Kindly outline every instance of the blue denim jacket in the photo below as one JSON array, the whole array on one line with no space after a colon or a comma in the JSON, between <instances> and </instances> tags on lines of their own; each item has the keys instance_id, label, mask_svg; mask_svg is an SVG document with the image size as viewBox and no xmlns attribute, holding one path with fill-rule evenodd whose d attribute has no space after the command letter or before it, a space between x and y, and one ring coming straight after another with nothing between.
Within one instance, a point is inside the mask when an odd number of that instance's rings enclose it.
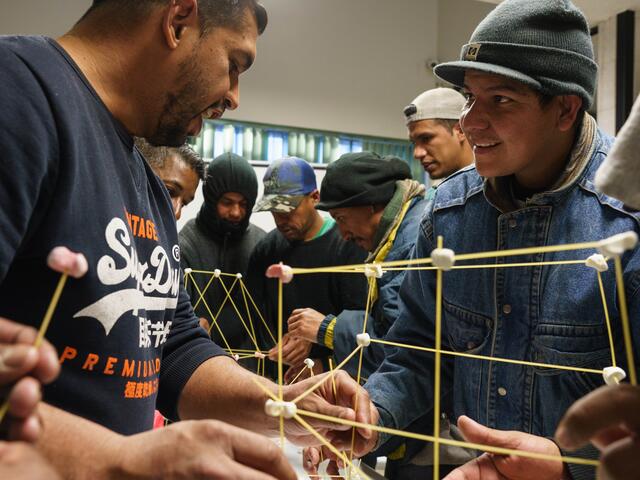
<instances>
[{"instance_id":1,"label":"blue denim jacket","mask_svg":"<svg viewBox=\"0 0 640 480\"><path fill-rule=\"evenodd\" d=\"M452 270L444 273L442 349L506 358L601 369L612 364L596 271L583 265ZM489 194L490 185L471 167L457 173L441 184L428 206L420 226L414 258L429 257L439 235L444 236L444 246L457 254L599 240L630 229L639 232L640 214L627 211L621 202L596 191L592 182L595 172L605 157L613 140L598 130L590 116L584 122L592 122L592 132L582 149L583 165L574 179L559 189L535 195L511 211L500 210ZM561 417L572 403L603 383L601 375L529 367L443 355L443 398L448 392L453 400L443 406L454 418L464 414L492 428L523 431L547 437L552 436ZM378 409L384 426L402 429L433 406L433 356L406 349L387 349L385 361L365 385ZM400 290L399 316L386 336L390 341L434 347L435 277L434 271L408 271ZM640 272L640 253L637 249L622 256L626 291L635 347L640 346L639 304ZM618 364L625 368L613 267L603 277L614 334ZM493 259L476 263L501 263L585 259L595 251L576 251Z\"/></svg>"},{"instance_id":2,"label":"blue denim jacket","mask_svg":"<svg viewBox=\"0 0 640 480\"><path fill-rule=\"evenodd\" d=\"M381 278L377 279L378 298L373 307L367 323L367 333L373 338L384 338L391 325L398 315L399 290L405 274L405 270L386 271ZM412 202L399 227L392 246L384 261L406 260L410 257L418 232L420 221L427 202L420 197L416 197ZM357 346L356 335L362 333L364 318L364 310L345 310L338 315L334 330L333 347L336 361L340 362L350 354ZM369 374L376 370L384 358L384 350L380 344L372 344L364 350L362 375L366 378ZM358 357L357 354L344 368L353 375L357 373Z\"/></svg>"}]
</instances>

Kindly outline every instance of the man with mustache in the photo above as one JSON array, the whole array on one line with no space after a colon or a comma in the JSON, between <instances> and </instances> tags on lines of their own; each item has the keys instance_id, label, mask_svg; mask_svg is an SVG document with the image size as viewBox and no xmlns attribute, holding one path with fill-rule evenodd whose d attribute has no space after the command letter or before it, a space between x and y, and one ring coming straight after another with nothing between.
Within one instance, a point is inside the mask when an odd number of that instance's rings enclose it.
<instances>
[{"instance_id":1,"label":"man with mustache","mask_svg":"<svg viewBox=\"0 0 640 480\"><path fill-rule=\"evenodd\" d=\"M201 129L204 118L215 118L238 105L238 76L250 67L256 55L256 40L267 24L266 10L253 0L95 0L83 18L58 40L42 37L1 37L0 46L0 105L0 141L5 151L0 172L0 317L38 327L60 276L46 267L46 257L58 244L85 255L88 271L81 279L68 279L46 335L60 355L61 373L45 390L38 412L43 428L37 446L64 478L296 478L293 471L273 442L237 426L263 433L276 433L279 421L263 413L267 396L255 381L274 393L278 387L245 371L212 342L199 326L181 282L180 253L173 209L167 191L134 146L134 135L145 138L155 145L178 146ZM354 417L352 409L331 406L324 400L327 390L321 389L300 403L333 415ZM155 405L167 418L184 421L150 433ZM285 422L287 434L302 443L310 438L293 421ZM338 395L350 395L354 383L339 379ZM304 384L283 390L288 400L301 392ZM370 418L364 406L362 419Z\"/></svg>"},{"instance_id":2,"label":"man with mustache","mask_svg":"<svg viewBox=\"0 0 640 480\"><path fill-rule=\"evenodd\" d=\"M181 262L182 267L197 270L212 271L216 269L226 273L239 273L246 277L249 258L254 247L266 234L263 230L250 222L251 213L256 200L258 185L254 169L245 159L232 153L224 153L216 158L208 165L203 190L204 201L196 218L188 221L179 234L182 257ZM198 288L202 291L210 277L194 274L194 280L200 282L197 289L192 281L186 286L196 314L204 320L203 324L217 344L224 345L219 330L232 348L255 348L230 301L226 302L224 307L216 319L216 326L212 326L212 316L228 295L220 282L227 280L223 277L209 286L201 301ZM236 286L231 297L239 309L245 305L240 289Z\"/></svg>"},{"instance_id":3,"label":"man with mustache","mask_svg":"<svg viewBox=\"0 0 640 480\"><path fill-rule=\"evenodd\" d=\"M249 264L250 280L249 287L264 306L264 314L272 332L277 331L277 283L273 280L264 278L263 273L269 265L281 262L294 267L323 267L361 263L366 255L365 251L353 244L342 239L338 227L330 217L321 217L316 208L320 197L313 168L303 158L287 157L272 162L264 176L264 194L255 207L254 211L270 211L277 226L255 248ZM332 272L300 276L283 288L283 329L287 331L287 318L297 308L309 307L328 313L336 314L346 309L361 309L365 306L367 292L364 277L352 278ZM286 364L299 368L307 357L326 358L329 352L326 348L312 347L312 341L286 334L283 343L283 354ZM272 360L277 359L277 348L273 347L269 354Z\"/></svg>"},{"instance_id":4,"label":"man with mustache","mask_svg":"<svg viewBox=\"0 0 640 480\"><path fill-rule=\"evenodd\" d=\"M639 233L640 215L622 202L595 189L594 174L607 155L613 141L587 112L593 102L597 73L589 26L582 12L569 0L504 0L478 25L457 61L437 65L435 74L461 88L467 100L459 123L474 150L475 166L455 173L439 185L422 218L413 258L431 257L441 235L445 247L459 254L597 241L628 231ZM494 260L498 268L456 269L443 273L441 338L443 351L558 366L590 368L599 371L613 364L596 271L589 267L539 263L584 260L595 252L589 250L522 255ZM442 355L442 406L470 442L559 456L560 448L550 439L567 409L578 399L605 383L601 374L484 360L465 356ZM382 364L365 385L385 427L402 429L434 407L434 355L403 348L389 348ZM400 290L399 313L386 339L402 344L435 347L436 274L432 271L408 271ZM594 467L485 453L445 477L450 480L595 478ZM621 256L633 343L640 344L638 323L639 309L640 254L637 247ZM622 352L621 312L615 300L617 291L612 267L601 274L617 352ZM599 453L590 445L570 455L595 458ZM530 267L500 268L501 263L533 263ZM380 435L370 443L383 443L387 435Z\"/></svg>"}]
</instances>

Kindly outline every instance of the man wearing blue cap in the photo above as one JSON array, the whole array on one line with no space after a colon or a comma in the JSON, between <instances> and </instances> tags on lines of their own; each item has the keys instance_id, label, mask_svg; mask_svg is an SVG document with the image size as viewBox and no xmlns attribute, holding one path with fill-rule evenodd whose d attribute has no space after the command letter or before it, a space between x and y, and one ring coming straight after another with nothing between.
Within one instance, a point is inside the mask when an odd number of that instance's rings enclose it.
<instances>
[{"instance_id":1,"label":"man wearing blue cap","mask_svg":"<svg viewBox=\"0 0 640 480\"><path fill-rule=\"evenodd\" d=\"M273 162L264 175L264 194L253 211L271 211L277 227L256 246L249 262L249 288L264 307L265 317L273 332L277 326L277 281L264 278L264 273L269 265L280 262L297 267L319 267L363 263L367 253L352 243L343 240L333 218L320 216L316 208L319 198L314 169L304 159L288 157ZM322 312L337 314L344 310L364 308L367 293L365 279L336 274L303 275L284 286L283 311L284 331L288 330L286 320L295 308L309 307ZM326 357L329 350L315 346L312 352L311 342L286 335L283 341L283 355L286 362L293 366L298 366L309 356ZM269 355L274 359L278 356L275 347Z\"/></svg>"},{"instance_id":2,"label":"man wearing blue cap","mask_svg":"<svg viewBox=\"0 0 640 480\"><path fill-rule=\"evenodd\" d=\"M627 231L640 231L640 215L617 200L596 190L592 179L614 140L599 130L594 119L586 112L593 101L597 71L589 29L585 16L569 0L505 0L480 23L461 52L461 60L436 66L435 74L461 88L467 99L460 123L475 152L475 167L460 171L447 178L437 189L423 216L413 257L429 257L441 235L445 246L458 253L502 250L594 241ZM523 268L492 268L453 270L444 275L443 295L442 350L521 361L601 370L612 363L598 283L592 269L538 263L584 259L594 251L520 255L513 262L531 262L539 265ZM553 455L562 453L551 439L561 418L572 403L603 383L602 375L448 355L443 360L443 394L454 398L449 412L468 441ZM383 363L365 385L385 427L403 429L434 404L433 356L402 348L389 349ZM400 293L399 315L386 337L393 342L434 347L436 276L434 271L407 271ZM512 456L484 454L447 476L448 480L595 478L593 467ZM637 249L621 257L635 345L640 344L639 312L640 256ZM619 309L612 299L609 304L615 349L622 353ZM615 299L616 291L613 269L601 274L606 298ZM592 446L572 454L581 457L598 456Z\"/></svg>"}]
</instances>

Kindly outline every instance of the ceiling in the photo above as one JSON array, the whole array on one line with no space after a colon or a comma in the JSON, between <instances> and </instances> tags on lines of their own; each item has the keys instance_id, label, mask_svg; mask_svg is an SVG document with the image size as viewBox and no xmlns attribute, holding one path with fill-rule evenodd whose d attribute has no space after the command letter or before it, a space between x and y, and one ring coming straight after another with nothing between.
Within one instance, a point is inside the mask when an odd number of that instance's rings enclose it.
<instances>
[{"instance_id":1,"label":"ceiling","mask_svg":"<svg viewBox=\"0 0 640 480\"><path fill-rule=\"evenodd\" d=\"M592 26L615 15L628 9L640 9L640 0L573 0L573 2L582 9ZM479 0L488 3L492 3L496 4L501 3L502 0Z\"/></svg>"}]
</instances>

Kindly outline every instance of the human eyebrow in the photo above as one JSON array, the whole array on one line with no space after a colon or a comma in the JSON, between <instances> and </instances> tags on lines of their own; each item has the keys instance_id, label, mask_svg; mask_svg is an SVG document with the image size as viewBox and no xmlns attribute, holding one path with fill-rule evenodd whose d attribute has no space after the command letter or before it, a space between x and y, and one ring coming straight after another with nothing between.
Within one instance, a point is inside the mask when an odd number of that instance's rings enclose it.
<instances>
[{"instance_id":1,"label":"human eyebrow","mask_svg":"<svg viewBox=\"0 0 640 480\"><path fill-rule=\"evenodd\" d=\"M520 87L509 84L500 84L487 87L485 91L493 93L496 92L510 92L514 94L521 95L526 95L529 93L525 89ZM465 95L473 95L470 88L464 84L462 94Z\"/></svg>"},{"instance_id":2,"label":"human eyebrow","mask_svg":"<svg viewBox=\"0 0 640 480\"><path fill-rule=\"evenodd\" d=\"M163 179L163 182L165 186L168 190L170 189L174 190L177 194L181 193L183 189L183 187L178 181L169 179Z\"/></svg>"}]
</instances>

